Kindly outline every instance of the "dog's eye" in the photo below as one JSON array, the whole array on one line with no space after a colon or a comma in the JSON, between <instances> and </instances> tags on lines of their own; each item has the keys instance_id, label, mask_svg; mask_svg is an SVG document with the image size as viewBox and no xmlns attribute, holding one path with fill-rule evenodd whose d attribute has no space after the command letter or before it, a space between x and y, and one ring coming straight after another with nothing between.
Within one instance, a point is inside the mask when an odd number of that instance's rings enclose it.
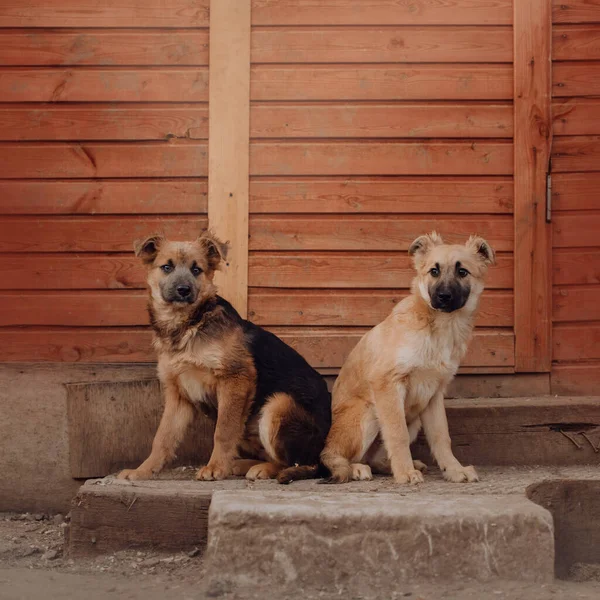
<instances>
[{"instance_id":1,"label":"dog's eye","mask_svg":"<svg viewBox=\"0 0 600 600\"><path fill-rule=\"evenodd\" d=\"M465 278L469 274L468 270L467 270L463 268L459 268L458 271L458 273L461 278Z\"/></svg>"},{"instance_id":2,"label":"dog's eye","mask_svg":"<svg viewBox=\"0 0 600 600\"><path fill-rule=\"evenodd\" d=\"M165 264L160 267L163 272L166 273L171 273L173 270L173 266L169 264Z\"/></svg>"},{"instance_id":3,"label":"dog's eye","mask_svg":"<svg viewBox=\"0 0 600 600\"><path fill-rule=\"evenodd\" d=\"M193 266L191 269L192 274L197 277L198 276L202 273L202 269L201 268L197 266Z\"/></svg>"},{"instance_id":4,"label":"dog's eye","mask_svg":"<svg viewBox=\"0 0 600 600\"><path fill-rule=\"evenodd\" d=\"M436 267L434 267L430 270L430 274L434 277L437 278L440 274L440 270Z\"/></svg>"}]
</instances>

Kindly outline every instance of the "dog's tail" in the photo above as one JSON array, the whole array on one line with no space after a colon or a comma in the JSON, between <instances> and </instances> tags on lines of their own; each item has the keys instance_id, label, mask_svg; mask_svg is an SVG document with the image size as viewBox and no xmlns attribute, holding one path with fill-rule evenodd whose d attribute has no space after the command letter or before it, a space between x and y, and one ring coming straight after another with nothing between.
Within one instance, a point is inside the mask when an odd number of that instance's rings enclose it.
<instances>
[{"instance_id":1,"label":"dog's tail","mask_svg":"<svg viewBox=\"0 0 600 600\"><path fill-rule=\"evenodd\" d=\"M288 484L294 481L326 477L330 475L329 471L320 463L316 465L297 465L283 469L277 476L277 481L281 484Z\"/></svg>"}]
</instances>

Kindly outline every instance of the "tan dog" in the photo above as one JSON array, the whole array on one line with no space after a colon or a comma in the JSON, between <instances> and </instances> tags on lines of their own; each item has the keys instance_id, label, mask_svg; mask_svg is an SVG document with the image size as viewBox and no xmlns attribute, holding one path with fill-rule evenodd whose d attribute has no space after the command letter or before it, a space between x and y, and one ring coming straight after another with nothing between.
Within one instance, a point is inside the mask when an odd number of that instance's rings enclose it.
<instances>
[{"instance_id":1,"label":"tan dog","mask_svg":"<svg viewBox=\"0 0 600 600\"><path fill-rule=\"evenodd\" d=\"M249 479L277 478L280 483L316 476L319 466L319 458L331 421L331 400L325 381L298 353L273 334L242 318L230 303L218 295L212 278L226 256L229 247L208 231L195 240L187 242L171 242L160 236L153 236L135 245L136 254L147 266L149 295L148 309L158 356L158 373L165 396L165 409L149 456L137 469L121 471L119 478L150 479L175 457L176 451L197 409L216 420L213 451L208 464L198 471L197 478L203 480L223 479L231 475L244 475Z\"/></svg>"},{"instance_id":2,"label":"tan dog","mask_svg":"<svg viewBox=\"0 0 600 600\"><path fill-rule=\"evenodd\" d=\"M417 272L412 284L411 295L399 303L388 317L364 336L350 354L342 369L333 389L333 422L321 460L331 472L331 482L372 479L372 470L387 474L391 472L398 483L423 483L422 464L412 460L410 448L422 425L432 453L447 480L454 482L478 481L474 467L463 467L453 455L444 405L444 391L454 376L465 353L473 328L475 315L488 266L495 263L495 252L483 238L473 236L463 245L446 245L438 234L434 233L415 239L409 250Z\"/></svg>"}]
</instances>

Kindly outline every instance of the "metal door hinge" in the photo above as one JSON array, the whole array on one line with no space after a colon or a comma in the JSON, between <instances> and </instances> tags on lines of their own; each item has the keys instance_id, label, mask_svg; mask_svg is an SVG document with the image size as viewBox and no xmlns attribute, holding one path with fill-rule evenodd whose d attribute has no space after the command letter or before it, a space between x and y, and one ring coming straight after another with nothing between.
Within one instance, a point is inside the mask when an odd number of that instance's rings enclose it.
<instances>
[{"instance_id":1,"label":"metal door hinge","mask_svg":"<svg viewBox=\"0 0 600 600\"><path fill-rule=\"evenodd\" d=\"M552 178L549 172L546 177L546 222L550 224L552 217Z\"/></svg>"}]
</instances>

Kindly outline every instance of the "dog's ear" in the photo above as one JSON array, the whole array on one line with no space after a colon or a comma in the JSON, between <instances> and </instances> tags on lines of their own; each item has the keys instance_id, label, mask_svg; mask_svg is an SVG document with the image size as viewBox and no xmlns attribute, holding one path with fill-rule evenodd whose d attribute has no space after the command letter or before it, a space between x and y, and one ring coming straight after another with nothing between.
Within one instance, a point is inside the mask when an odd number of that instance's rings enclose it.
<instances>
[{"instance_id":1,"label":"dog's ear","mask_svg":"<svg viewBox=\"0 0 600 600\"><path fill-rule=\"evenodd\" d=\"M212 231L208 230L201 234L198 241L206 251L209 264L213 269L218 269L220 265L221 261L226 261L230 243L222 242Z\"/></svg>"},{"instance_id":2,"label":"dog's ear","mask_svg":"<svg viewBox=\"0 0 600 600\"><path fill-rule=\"evenodd\" d=\"M142 240L136 240L134 243L134 249L135 255L141 259L144 263L148 265L152 263L158 254L160 247L165 241L164 237L158 234L154 234Z\"/></svg>"},{"instance_id":3,"label":"dog's ear","mask_svg":"<svg viewBox=\"0 0 600 600\"><path fill-rule=\"evenodd\" d=\"M472 235L468 240L465 245L475 253L479 259L483 261L486 266L495 265L496 263L496 259L495 252L488 242L480 236Z\"/></svg>"},{"instance_id":4,"label":"dog's ear","mask_svg":"<svg viewBox=\"0 0 600 600\"><path fill-rule=\"evenodd\" d=\"M435 246L441 245L444 243L442 237L436 232L434 231L429 234L421 236L414 240L410 246L408 251L410 256L414 257L416 261L420 256L424 256L426 254Z\"/></svg>"}]
</instances>

